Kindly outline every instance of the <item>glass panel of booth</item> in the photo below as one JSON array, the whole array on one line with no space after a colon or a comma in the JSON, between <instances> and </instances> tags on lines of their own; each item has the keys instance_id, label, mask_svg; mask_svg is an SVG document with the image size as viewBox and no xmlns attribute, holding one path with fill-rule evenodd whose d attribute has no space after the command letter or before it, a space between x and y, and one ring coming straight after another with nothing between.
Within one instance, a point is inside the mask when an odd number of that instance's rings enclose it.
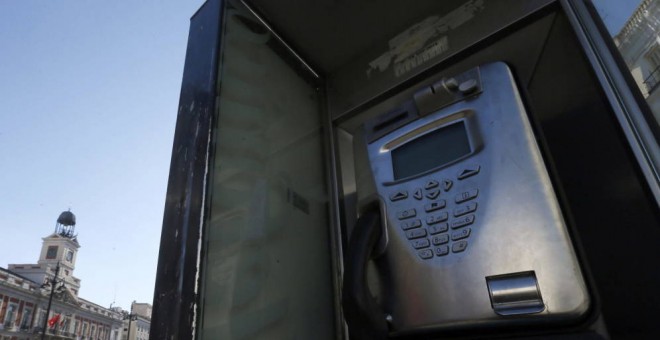
<instances>
[{"instance_id":1,"label":"glass panel of booth","mask_svg":"<svg viewBox=\"0 0 660 340\"><path fill-rule=\"evenodd\" d=\"M308 339L335 338L333 281L332 277L328 207L319 98L316 89L288 64L279 41L247 11L227 4L225 8L219 74L219 96L215 130L212 143L215 153L209 166L210 176L207 193L210 203L205 225L204 252L201 261L201 317L198 339Z\"/></svg>"},{"instance_id":2,"label":"glass panel of booth","mask_svg":"<svg viewBox=\"0 0 660 340\"><path fill-rule=\"evenodd\" d=\"M636 84L652 111L655 121L649 124L660 124L660 41L660 0L630 0L626 1L608 0L592 0L593 5L602 20L631 73Z\"/></svg>"}]
</instances>

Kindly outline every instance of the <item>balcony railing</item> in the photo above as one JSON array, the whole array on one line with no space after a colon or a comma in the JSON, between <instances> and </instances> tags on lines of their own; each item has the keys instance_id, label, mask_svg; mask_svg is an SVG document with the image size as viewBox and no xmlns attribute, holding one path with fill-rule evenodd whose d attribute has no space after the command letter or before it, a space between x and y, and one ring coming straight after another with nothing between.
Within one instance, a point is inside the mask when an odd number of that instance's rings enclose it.
<instances>
[{"instance_id":1,"label":"balcony railing","mask_svg":"<svg viewBox=\"0 0 660 340\"><path fill-rule=\"evenodd\" d=\"M653 91L660 85L660 66L657 66L651 73L644 81L649 97Z\"/></svg>"},{"instance_id":2,"label":"balcony railing","mask_svg":"<svg viewBox=\"0 0 660 340\"><path fill-rule=\"evenodd\" d=\"M70 332L66 332L52 328L48 328L45 333L49 335L50 336L56 336L57 338L66 339L75 339L76 336L75 333ZM41 334L43 328L41 327L33 327L32 332L32 333L37 334Z\"/></svg>"}]
</instances>

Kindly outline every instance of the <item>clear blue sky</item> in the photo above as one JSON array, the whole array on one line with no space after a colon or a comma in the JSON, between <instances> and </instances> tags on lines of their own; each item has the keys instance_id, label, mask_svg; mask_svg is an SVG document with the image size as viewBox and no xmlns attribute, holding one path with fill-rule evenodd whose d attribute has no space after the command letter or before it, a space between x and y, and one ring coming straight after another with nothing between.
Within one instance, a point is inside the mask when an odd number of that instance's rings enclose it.
<instances>
[{"instance_id":1,"label":"clear blue sky","mask_svg":"<svg viewBox=\"0 0 660 340\"><path fill-rule=\"evenodd\" d=\"M592 0L592 1L612 36L618 34L620 30L632 13L641 2L641 0Z\"/></svg>"},{"instance_id":2,"label":"clear blue sky","mask_svg":"<svg viewBox=\"0 0 660 340\"><path fill-rule=\"evenodd\" d=\"M3 1L0 5L0 194L0 266L6 268L8 263L37 263L42 238L53 232L58 215L69 208L76 214L80 248L75 275L82 280L81 297L106 306L115 300L117 305L128 309L132 300L151 303L171 150L190 18L202 4L202 0L158 1L21 1Z\"/></svg>"}]
</instances>

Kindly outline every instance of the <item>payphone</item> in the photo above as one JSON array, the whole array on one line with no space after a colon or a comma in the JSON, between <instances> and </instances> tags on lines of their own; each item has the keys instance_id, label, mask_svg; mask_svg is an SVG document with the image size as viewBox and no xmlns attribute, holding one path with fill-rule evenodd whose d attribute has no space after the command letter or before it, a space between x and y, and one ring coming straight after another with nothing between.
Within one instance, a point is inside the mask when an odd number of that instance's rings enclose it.
<instances>
[{"instance_id":1,"label":"payphone","mask_svg":"<svg viewBox=\"0 0 660 340\"><path fill-rule=\"evenodd\" d=\"M590 300L571 240L532 129L511 73L505 63L496 62L482 65L417 90L414 95L396 109L366 121L353 139L359 218L353 231L349 245L344 286L344 299L347 321L354 334L360 334L367 323L369 338L385 333L402 334L422 331L572 322L587 313ZM365 277L366 262L373 256L377 259L383 291L379 303L372 301Z\"/></svg>"},{"instance_id":2,"label":"payphone","mask_svg":"<svg viewBox=\"0 0 660 340\"><path fill-rule=\"evenodd\" d=\"M653 260L660 257L656 141L647 142L643 97L630 93L632 77L623 78L611 46L598 44L602 36L586 1L518 0L478 0L346 2L208 0L192 19L176 131L161 243L151 336L155 338L207 339L327 339L531 337L548 338L651 338L660 332L658 320L660 273L653 269Z\"/></svg>"}]
</instances>

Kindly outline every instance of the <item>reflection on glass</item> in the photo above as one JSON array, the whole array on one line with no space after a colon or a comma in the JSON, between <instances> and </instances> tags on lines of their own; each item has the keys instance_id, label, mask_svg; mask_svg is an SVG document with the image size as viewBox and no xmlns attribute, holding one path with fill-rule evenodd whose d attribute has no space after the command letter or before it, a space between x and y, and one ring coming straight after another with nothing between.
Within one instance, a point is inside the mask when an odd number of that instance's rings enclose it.
<instances>
[{"instance_id":1,"label":"reflection on glass","mask_svg":"<svg viewBox=\"0 0 660 340\"><path fill-rule=\"evenodd\" d=\"M660 27L660 1L656 0L631 1L609 0L594 0L593 3L613 38L615 43L624 59L636 83L652 110L657 123L660 123L660 92L658 88L660 84L660 38L658 34Z\"/></svg>"},{"instance_id":2,"label":"reflection on glass","mask_svg":"<svg viewBox=\"0 0 660 340\"><path fill-rule=\"evenodd\" d=\"M212 182L210 191L211 207L207 222L206 247L203 276L201 331L197 334L200 339L313 339L334 338L334 320L329 233L319 105L315 89L307 83L272 49L277 43L265 29L252 19L233 8L226 11L220 74L220 92L214 162L210 168Z\"/></svg>"}]
</instances>

